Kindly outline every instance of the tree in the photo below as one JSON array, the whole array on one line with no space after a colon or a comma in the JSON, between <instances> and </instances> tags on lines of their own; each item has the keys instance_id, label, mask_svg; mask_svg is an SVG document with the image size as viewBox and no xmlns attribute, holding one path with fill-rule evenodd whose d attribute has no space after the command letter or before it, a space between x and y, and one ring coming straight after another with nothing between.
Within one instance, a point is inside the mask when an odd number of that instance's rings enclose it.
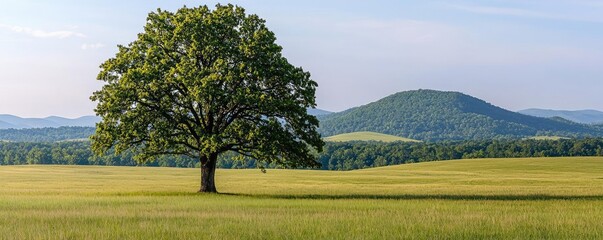
<instances>
[{"instance_id":1,"label":"tree","mask_svg":"<svg viewBox=\"0 0 603 240\"><path fill-rule=\"evenodd\" d=\"M319 167L313 152L321 151L324 144L317 132L318 120L307 113L307 108L315 106L315 90L318 84L310 79L310 73L292 65L281 54L282 47L275 43L275 35L266 28L264 20L255 15L247 15L242 7L230 5L217 5L213 11L206 6L194 8L181 8L175 13L159 9L148 16L144 30L135 41L126 46L120 46L117 55L102 64L98 79L107 83L100 90L93 93L91 100L98 102L95 112L103 118L91 139L94 152L100 154L114 147L118 153L129 149L136 153L136 161L144 162L160 155L184 155L199 159L201 167L201 192L217 192L214 181L216 162L219 155L229 151L267 163L273 163L290 167Z\"/></svg>"}]
</instances>

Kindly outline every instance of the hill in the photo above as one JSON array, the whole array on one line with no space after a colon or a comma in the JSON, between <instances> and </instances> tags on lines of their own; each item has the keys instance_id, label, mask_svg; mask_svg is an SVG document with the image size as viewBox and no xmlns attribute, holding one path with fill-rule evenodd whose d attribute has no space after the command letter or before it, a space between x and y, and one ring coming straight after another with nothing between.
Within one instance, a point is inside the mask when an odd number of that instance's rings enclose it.
<instances>
[{"instance_id":1,"label":"hill","mask_svg":"<svg viewBox=\"0 0 603 240\"><path fill-rule=\"evenodd\" d=\"M80 141L87 138L95 132L95 128L91 127L60 127L56 128L47 127L45 128L14 129L0 129L0 141L17 142L46 142L69 141Z\"/></svg>"},{"instance_id":2,"label":"hill","mask_svg":"<svg viewBox=\"0 0 603 240\"><path fill-rule=\"evenodd\" d=\"M404 138L396 136L384 134L373 132L355 132L349 133L341 134L324 138L325 141L336 142L362 141L369 141L390 142L400 141L405 142L420 142L413 139Z\"/></svg>"},{"instance_id":3,"label":"hill","mask_svg":"<svg viewBox=\"0 0 603 240\"><path fill-rule=\"evenodd\" d=\"M94 127L97 122L100 121L100 118L96 116L85 116L73 119L66 118L54 116L43 118L24 118L12 115L4 114L0 114L0 129L16 129L39 128L45 128L68 127L68 126L75 127Z\"/></svg>"},{"instance_id":4,"label":"hill","mask_svg":"<svg viewBox=\"0 0 603 240\"><path fill-rule=\"evenodd\" d=\"M340 112L321 117L320 131L323 136L331 136L347 132L364 131L371 131L419 140L429 141L510 138L520 138L544 135L568 137L603 136L603 130L598 127L574 123L557 119L549 119L530 116L506 110L471 96L456 92L447 92L431 90L417 90L397 93L372 103Z\"/></svg>"},{"instance_id":5,"label":"hill","mask_svg":"<svg viewBox=\"0 0 603 240\"><path fill-rule=\"evenodd\" d=\"M574 111L562 110L558 110L542 109L532 108L519 111L517 112L527 115L546 118L559 117L572 121L579 123L590 124L598 124L603 123L603 112L595 110L578 110Z\"/></svg>"},{"instance_id":6,"label":"hill","mask_svg":"<svg viewBox=\"0 0 603 240\"><path fill-rule=\"evenodd\" d=\"M18 127L14 125L3 121L0 121L0 129L5 129L16 128Z\"/></svg>"}]
</instances>

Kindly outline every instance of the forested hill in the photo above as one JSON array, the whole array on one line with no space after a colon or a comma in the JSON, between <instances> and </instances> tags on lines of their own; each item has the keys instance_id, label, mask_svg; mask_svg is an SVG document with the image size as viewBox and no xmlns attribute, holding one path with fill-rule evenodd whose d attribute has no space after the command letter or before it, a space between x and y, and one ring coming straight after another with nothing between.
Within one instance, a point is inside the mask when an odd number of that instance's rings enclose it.
<instances>
[{"instance_id":1,"label":"forested hill","mask_svg":"<svg viewBox=\"0 0 603 240\"><path fill-rule=\"evenodd\" d=\"M601 127L584 125L558 119L548 119L524 115L497 107L480 99L457 92L447 92L431 90L417 90L397 93L372 103L341 112L319 117L321 134L326 137L343 133L359 131L370 131L427 141L511 138L521 138L542 135L570 137L603 136L603 131Z\"/></svg>"},{"instance_id":2,"label":"forested hill","mask_svg":"<svg viewBox=\"0 0 603 240\"><path fill-rule=\"evenodd\" d=\"M90 127L65 127L51 128L18 129L0 129L0 142L47 142L70 141L78 141L87 140L94 132L96 128Z\"/></svg>"}]
</instances>

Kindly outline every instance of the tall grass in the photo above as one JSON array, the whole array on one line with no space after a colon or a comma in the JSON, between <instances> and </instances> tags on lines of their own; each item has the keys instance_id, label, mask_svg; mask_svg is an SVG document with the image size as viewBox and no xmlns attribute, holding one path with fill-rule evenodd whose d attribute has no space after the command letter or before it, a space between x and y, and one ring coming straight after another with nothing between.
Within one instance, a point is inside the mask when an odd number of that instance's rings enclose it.
<instances>
[{"instance_id":1,"label":"tall grass","mask_svg":"<svg viewBox=\"0 0 603 240\"><path fill-rule=\"evenodd\" d=\"M325 141L338 142L361 141L369 141L390 142L400 141L405 142L422 142L417 140L406 138L385 134L374 132L368 132L358 132L346 133L332 136L324 138Z\"/></svg>"},{"instance_id":2,"label":"tall grass","mask_svg":"<svg viewBox=\"0 0 603 240\"><path fill-rule=\"evenodd\" d=\"M78 166L0 166L0 239L273 239L458 239L481 238L546 239L603 239L603 158L537 158L532 159L489 159L434 162L342 172L291 170L269 170L265 175L258 170L219 170L217 178L218 190L225 194L195 194L199 180L199 171L194 169Z\"/></svg>"}]
</instances>

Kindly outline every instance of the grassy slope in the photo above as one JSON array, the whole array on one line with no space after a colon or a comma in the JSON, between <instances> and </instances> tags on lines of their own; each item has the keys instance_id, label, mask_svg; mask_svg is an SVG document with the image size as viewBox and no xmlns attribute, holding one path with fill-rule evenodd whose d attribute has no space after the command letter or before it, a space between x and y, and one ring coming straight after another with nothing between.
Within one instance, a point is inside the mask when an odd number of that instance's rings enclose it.
<instances>
[{"instance_id":1,"label":"grassy slope","mask_svg":"<svg viewBox=\"0 0 603 240\"><path fill-rule=\"evenodd\" d=\"M555 136L534 136L536 137L531 137L526 139L541 140L555 140L553 141L564 139L569 139L565 137Z\"/></svg>"},{"instance_id":2,"label":"grassy slope","mask_svg":"<svg viewBox=\"0 0 603 240\"><path fill-rule=\"evenodd\" d=\"M413 139L406 138L385 134L373 132L351 132L353 133L348 133L327 137L323 140L328 141L337 142L360 141L371 141L392 142L396 141L411 142L421 142Z\"/></svg>"},{"instance_id":3,"label":"grassy slope","mask_svg":"<svg viewBox=\"0 0 603 240\"><path fill-rule=\"evenodd\" d=\"M425 163L343 172L288 170L270 170L264 175L258 170L218 170L218 190L230 194L218 195L200 195L192 193L198 185L198 169L184 169L124 167L41 166L0 166L0 239L25 239L48 238L77 239L187 239L202 238L237 239L293 238L304 239L338 239L365 238L369 239L432 238L464 239L471 238L517 238L584 239L603 238L603 158L551 158L547 159L505 159L465 160Z\"/></svg>"}]
</instances>

